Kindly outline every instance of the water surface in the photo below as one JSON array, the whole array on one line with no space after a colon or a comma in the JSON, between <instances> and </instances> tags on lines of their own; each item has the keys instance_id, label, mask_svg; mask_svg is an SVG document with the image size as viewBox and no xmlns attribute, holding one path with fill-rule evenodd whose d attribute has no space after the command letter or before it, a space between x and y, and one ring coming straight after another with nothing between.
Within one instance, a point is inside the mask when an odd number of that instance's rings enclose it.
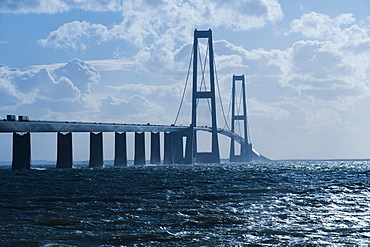
<instances>
[{"instance_id":1,"label":"water surface","mask_svg":"<svg viewBox=\"0 0 370 247\"><path fill-rule=\"evenodd\" d=\"M366 246L370 245L370 163L363 161L336 162L291 162L269 163L187 165L132 166L120 168L109 167L96 169L90 169L80 165L73 169L57 169L49 165L39 165L32 171L11 171L9 166L0 166L0 224L1 246L213 246L331 246L335 245Z\"/></svg>"}]
</instances>

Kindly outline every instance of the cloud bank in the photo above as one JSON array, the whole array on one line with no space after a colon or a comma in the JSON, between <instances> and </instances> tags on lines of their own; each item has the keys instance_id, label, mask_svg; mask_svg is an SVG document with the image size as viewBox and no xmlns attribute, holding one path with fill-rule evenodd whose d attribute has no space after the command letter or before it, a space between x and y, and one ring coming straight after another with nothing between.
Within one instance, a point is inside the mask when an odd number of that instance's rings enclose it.
<instances>
[{"instance_id":1,"label":"cloud bank","mask_svg":"<svg viewBox=\"0 0 370 247\"><path fill-rule=\"evenodd\" d=\"M192 31L195 27L200 26L224 27L235 30L247 30L261 28L268 22L274 22L282 19L283 15L280 6L276 0L249 0L237 1L235 0L226 2L222 1L199 0L179 1L164 0L160 1L140 0L142 1L127 0L122 2L122 22L111 27L107 27L101 24L96 24L83 21L76 21L65 24L49 34L47 38L39 40L39 45L57 48L86 49L84 45L78 45L78 40L83 37L97 36L100 42L117 39L123 39L139 47L145 47L150 48L150 45L159 45L165 41L171 48L179 41L183 42L191 40ZM115 6L118 4L109 2L108 6ZM99 8L103 11L112 8ZM74 8L75 5L71 4L69 8ZM84 1L78 2L82 6Z\"/></svg>"}]
</instances>

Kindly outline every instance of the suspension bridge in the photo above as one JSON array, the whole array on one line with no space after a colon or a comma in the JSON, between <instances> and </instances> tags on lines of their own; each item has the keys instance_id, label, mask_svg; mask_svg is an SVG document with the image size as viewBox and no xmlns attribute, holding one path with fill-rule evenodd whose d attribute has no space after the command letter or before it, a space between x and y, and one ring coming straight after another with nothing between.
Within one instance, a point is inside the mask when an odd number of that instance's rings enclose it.
<instances>
[{"instance_id":1,"label":"suspension bridge","mask_svg":"<svg viewBox=\"0 0 370 247\"><path fill-rule=\"evenodd\" d=\"M13 133L12 162L12 170L31 169L31 133L40 132L50 132L57 133L57 155L56 168L72 168L73 160L72 133L79 132L86 132L90 133L89 167L103 167L103 132L115 132L114 161L114 166L127 166L127 145L126 134L130 132L134 133L134 165L141 165L146 164L146 144L150 145L150 164L158 164L220 163L220 152L218 136L223 135L230 138L230 162L248 162L254 160L268 160L253 148L250 142L247 118L246 92L244 75L232 75L232 95L230 107L231 111L231 123L229 127L222 103L214 57L212 35L212 30L199 30L195 29L193 47L186 81L179 109L174 123L170 125L131 124L46 121L33 121L20 116L17 121L14 115L8 115L7 119L0 121L0 133ZM191 121L190 126L176 125L183 103L190 71L192 64L192 99ZM206 152L198 152L198 135L201 132L211 133L211 150ZM224 128L217 128L216 95L216 85L218 90L222 114L226 123ZM202 63L199 39L207 39L207 46L205 58ZM208 114L210 125L199 125L200 118ZM146 142L145 133L150 133L150 141ZM207 112L199 112L202 107ZM159 135L163 135L163 144ZM239 89L239 93L235 92Z\"/></svg>"}]
</instances>

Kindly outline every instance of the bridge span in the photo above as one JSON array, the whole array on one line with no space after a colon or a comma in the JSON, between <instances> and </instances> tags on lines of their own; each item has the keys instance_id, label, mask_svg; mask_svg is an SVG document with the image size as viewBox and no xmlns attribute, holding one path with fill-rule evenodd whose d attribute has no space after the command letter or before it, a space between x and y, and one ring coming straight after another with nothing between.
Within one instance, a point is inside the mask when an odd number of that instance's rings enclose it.
<instances>
[{"instance_id":1,"label":"bridge span","mask_svg":"<svg viewBox=\"0 0 370 247\"><path fill-rule=\"evenodd\" d=\"M224 135L230 138L230 162L247 162L253 160L268 160L257 152L249 141L249 132L247 125L246 97L244 75L238 76L233 75L231 110L231 129L217 128L216 105L216 97L215 88L219 86L213 52L212 30L199 31L195 28L192 57L190 61L188 75L193 62L192 105L191 122L188 126L176 125L186 90L187 82L186 82L178 113L174 125L133 124L101 123L46 121L29 121L28 117L20 116L17 122L14 115L9 115L4 121L0 121L0 133L13 133L13 151L12 169L30 169L31 153L31 133L38 132L52 132L57 133L57 168L71 168L73 164L72 149L72 132L85 132L90 133L90 150L89 167L103 167L103 132L115 132L115 149L114 166L127 166L126 133L133 132L135 136L134 147L134 164L146 164L145 146L146 144L145 133L150 133L150 164L161 164L220 163L220 156L218 135ZM202 131L211 133L211 152L198 152L197 143L197 133ZM198 102L206 102L209 110L210 126L198 126L199 118L206 113L198 114ZM198 39L208 39L207 48L204 65L202 65L201 55L198 43ZM242 99L236 99L236 85L239 81ZM218 90L222 112L227 127L227 122L221 100L220 90ZM240 145L240 152L236 155L235 142ZM236 126L239 126L240 135L235 132ZM163 135L163 146L160 142L160 134ZM161 151L162 145L164 154L162 160ZM205 72L207 64L209 71ZM209 75L208 82L205 75ZM201 75L197 74L200 69Z\"/></svg>"},{"instance_id":2,"label":"bridge span","mask_svg":"<svg viewBox=\"0 0 370 247\"><path fill-rule=\"evenodd\" d=\"M139 132L137 133L146 132L183 132L189 129L190 126L161 125L141 124L126 124L112 123L72 122L64 121L66 122L58 121L8 121L4 120L0 122L0 133L11 133L16 132L20 133L25 132L61 132L65 133L72 132ZM239 135L226 129L218 128L217 133L234 139L237 143L242 144L245 140ZM205 126L198 126L193 129L196 131L212 132L212 128Z\"/></svg>"},{"instance_id":3,"label":"bridge span","mask_svg":"<svg viewBox=\"0 0 370 247\"><path fill-rule=\"evenodd\" d=\"M135 133L134 154L134 164L146 164L145 144L145 133L150 133L150 163L153 164L187 164L197 162L191 155L192 138L194 132L202 131L212 133L212 127L200 126L194 127L188 126L137 124L101 123L83 122L39 121L8 121L4 119L0 124L0 133L13 133L13 154L12 169L30 169L31 163L31 137L30 133L58 133L57 138L57 168L72 168L73 164L72 149L72 132L85 132L90 133L90 152L89 167L103 167L103 132L115 132L115 149L114 166L123 166L127 165L126 134L130 132ZM241 145L245 142L245 139L233 132L218 127L217 133L228 137ZM266 159L254 149L252 150L254 159ZM163 136L164 143L160 144L160 132ZM161 160L161 147L163 147L164 158ZM184 144L186 150L184 154Z\"/></svg>"},{"instance_id":4,"label":"bridge span","mask_svg":"<svg viewBox=\"0 0 370 247\"><path fill-rule=\"evenodd\" d=\"M140 132L181 132L189 128L189 126L160 125L142 124L127 124L86 122L72 122L64 121L66 122L56 121L0 121L0 132Z\"/></svg>"}]
</instances>

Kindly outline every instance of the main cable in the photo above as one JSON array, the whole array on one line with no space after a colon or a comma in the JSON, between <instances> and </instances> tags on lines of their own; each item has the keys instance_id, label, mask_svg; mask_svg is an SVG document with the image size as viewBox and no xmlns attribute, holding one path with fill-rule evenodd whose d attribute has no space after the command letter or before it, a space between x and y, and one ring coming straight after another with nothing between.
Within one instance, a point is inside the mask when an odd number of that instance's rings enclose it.
<instances>
[{"instance_id":1,"label":"main cable","mask_svg":"<svg viewBox=\"0 0 370 247\"><path fill-rule=\"evenodd\" d=\"M188 70L187 74L186 81L182 95L182 96L179 107L174 123L175 126L176 124L178 119L182 106L184 100L184 96L185 96L187 86L190 72L190 69L192 62L194 48L194 44L192 47L192 50L190 58Z\"/></svg>"},{"instance_id":2,"label":"main cable","mask_svg":"<svg viewBox=\"0 0 370 247\"><path fill-rule=\"evenodd\" d=\"M215 58L213 58L215 74L216 76L216 82L218 90L219 97L221 106L221 111L222 109L223 116L225 123L225 125L229 131L231 131L229 125L228 125L224 110L221 96L219 83L218 78L217 70L216 67L216 63Z\"/></svg>"}]
</instances>

